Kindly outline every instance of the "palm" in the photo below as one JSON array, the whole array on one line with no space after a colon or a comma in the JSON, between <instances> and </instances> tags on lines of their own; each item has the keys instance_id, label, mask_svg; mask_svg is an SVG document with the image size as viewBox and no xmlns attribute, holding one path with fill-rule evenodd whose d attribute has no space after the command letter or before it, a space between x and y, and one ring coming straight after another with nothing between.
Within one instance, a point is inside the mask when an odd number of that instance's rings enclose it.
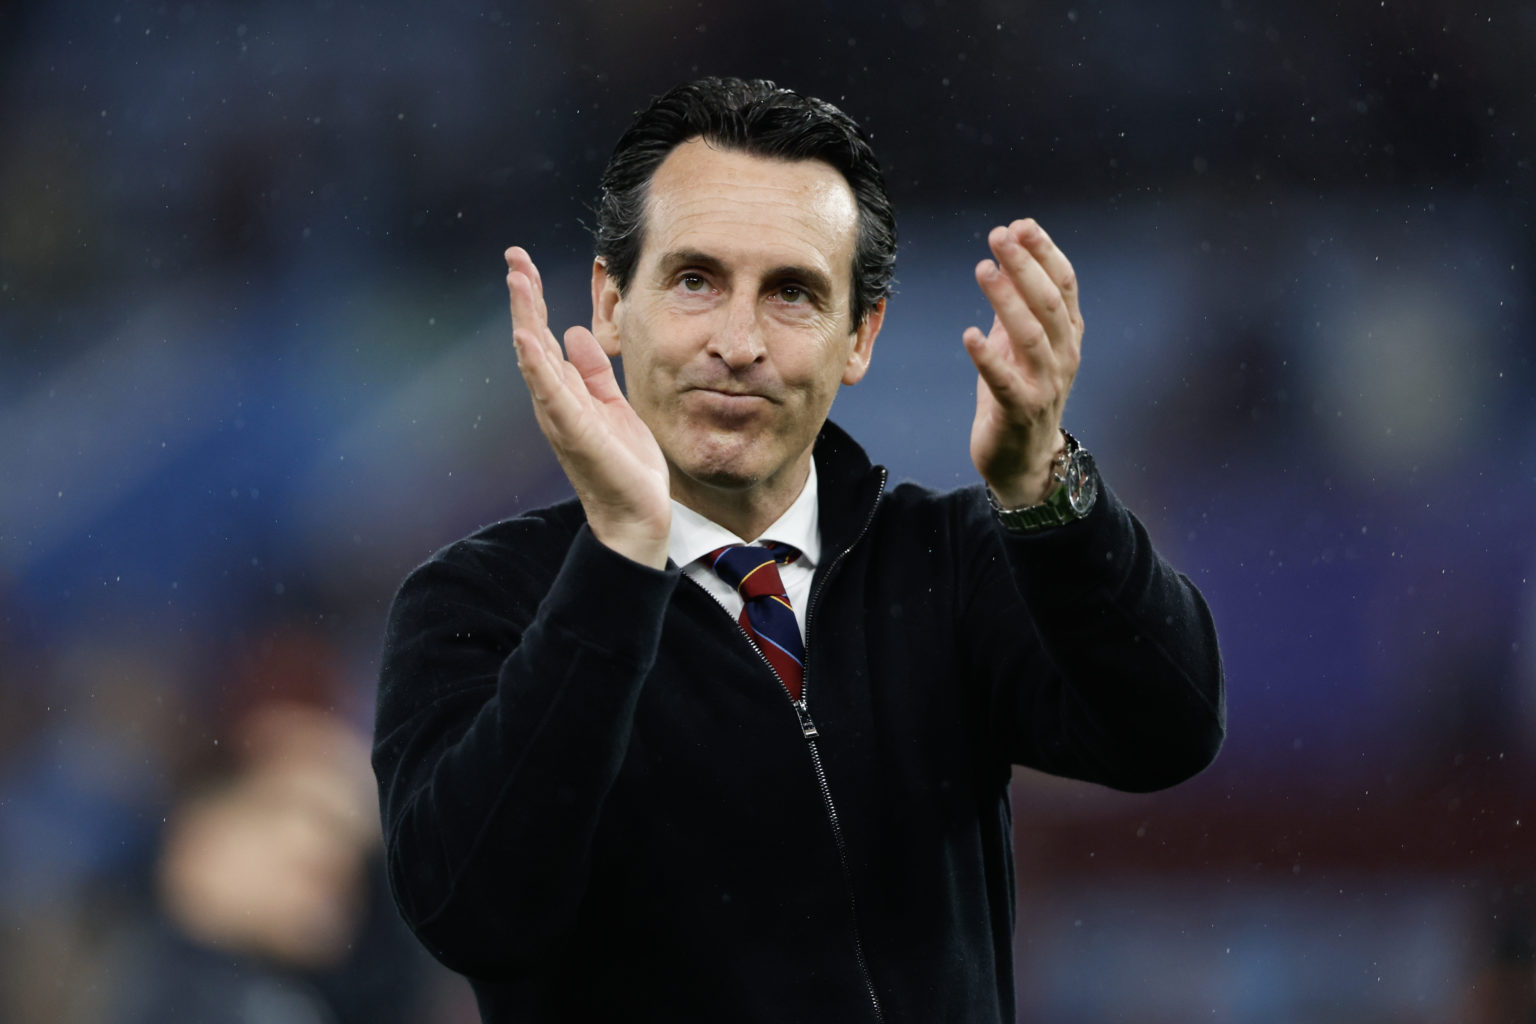
<instances>
[{"instance_id":1,"label":"palm","mask_svg":"<svg viewBox=\"0 0 1536 1024\"><path fill-rule=\"evenodd\" d=\"M1060 420L1060 405L1052 400L1057 390L1042 386L1044 382L1020 359L1006 330L995 317L984 344L996 354L994 377L1004 402L980 372L977 377L977 400L970 440L970 453L973 463L985 479L1002 479L1017 475L1027 468L1030 455L1028 439L1042 437L1051 438L1054 422Z\"/></svg>"},{"instance_id":2,"label":"palm","mask_svg":"<svg viewBox=\"0 0 1536 1024\"><path fill-rule=\"evenodd\" d=\"M654 436L619 389L610 361L587 329L575 326L566 332L566 360L559 366L563 394L548 414L549 424L545 429L568 473L578 469L584 482L578 485L578 493L609 504L629 504L653 510L670 503L667 463Z\"/></svg>"},{"instance_id":3,"label":"palm","mask_svg":"<svg viewBox=\"0 0 1536 1024\"><path fill-rule=\"evenodd\" d=\"M1017 504L1039 501L1049 480L1051 460L1062 443L1060 429L1063 408L1079 364L1083 324L1079 310L1075 275L1069 262L1032 219L993 229L987 239L997 262L984 261L976 266L977 281L996 313L989 332L968 327L962 339L978 371L977 402L969 446L974 465L999 497Z\"/></svg>"},{"instance_id":4,"label":"palm","mask_svg":"<svg viewBox=\"0 0 1536 1024\"><path fill-rule=\"evenodd\" d=\"M507 252L514 339L522 372L532 397L535 417L583 505L593 532L606 544L640 561L664 561L671 510L667 464L657 441L623 395L608 357L587 327L572 327L565 332L565 351L550 329L539 273L525 251L515 247Z\"/></svg>"}]
</instances>

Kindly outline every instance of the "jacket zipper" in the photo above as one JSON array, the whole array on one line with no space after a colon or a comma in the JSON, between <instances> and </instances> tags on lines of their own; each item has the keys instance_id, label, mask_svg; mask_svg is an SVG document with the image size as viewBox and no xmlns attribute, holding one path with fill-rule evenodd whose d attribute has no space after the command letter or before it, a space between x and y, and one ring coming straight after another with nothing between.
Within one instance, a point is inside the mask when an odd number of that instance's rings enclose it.
<instances>
[{"instance_id":1,"label":"jacket zipper","mask_svg":"<svg viewBox=\"0 0 1536 1024\"><path fill-rule=\"evenodd\" d=\"M845 839L816 742L819 732L810 716L808 705L811 630L818 598L846 556L866 535L872 522L887 480L886 470L881 466L879 487L859 534L837 554L820 583L810 594L807 604L806 662L800 699L792 702L798 716L827 813L845 880L856 958L876 1022L883 1024L885 1017L874 984L864 947L857 909L852 870Z\"/></svg>"},{"instance_id":2,"label":"jacket zipper","mask_svg":"<svg viewBox=\"0 0 1536 1024\"><path fill-rule=\"evenodd\" d=\"M858 535L834 559L820 585L811 592L807 602L806 662L800 699L795 700L759 646L735 619L738 630L779 683L795 712L809 752L843 872L848 897L855 956L876 1023L884 1024L885 1018L874 984L864 947L858 917L852 870L845 839L816 742L820 734L808 709L810 630L818 597L844 558L868 532L888 478L885 468L879 467L880 483L873 503Z\"/></svg>"}]
</instances>

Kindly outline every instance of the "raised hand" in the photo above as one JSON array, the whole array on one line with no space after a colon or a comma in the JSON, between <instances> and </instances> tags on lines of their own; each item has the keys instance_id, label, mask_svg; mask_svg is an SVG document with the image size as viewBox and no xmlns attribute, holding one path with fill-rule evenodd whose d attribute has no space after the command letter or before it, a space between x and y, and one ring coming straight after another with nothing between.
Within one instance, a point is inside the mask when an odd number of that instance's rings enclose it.
<instances>
[{"instance_id":1,"label":"raised hand","mask_svg":"<svg viewBox=\"0 0 1536 1024\"><path fill-rule=\"evenodd\" d=\"M1003 505L1013 507L1040 503L1050 491L1052 459L1063 445L1060 429L1063 408L1079 365L1083 327L1075 275L1069 261L1032 218L992 229L987 240L996 260L984 260L975 267L976 279L996 314L989 332L973 326L964 331L963 342L978 370L977 405L970 443L971 460Z\"/></svg>"},{"instance_id":2,"label":"raised hand","mask_svg":"<svg viewBox=\"0 0 1536 1024\"><path fill-rule=\"evenodd\" d=\"M601 542L636 561L661 569L666 563L671 511L667 463L649 428L638 417L619 388L611 363L588 328L573 326L564 333L565 352L550 329L540 275L526 250L514 246L505 252L515 347L520 369L531 394L536 419L584 507L590 528Z\"/></svg>"}]
</instances>

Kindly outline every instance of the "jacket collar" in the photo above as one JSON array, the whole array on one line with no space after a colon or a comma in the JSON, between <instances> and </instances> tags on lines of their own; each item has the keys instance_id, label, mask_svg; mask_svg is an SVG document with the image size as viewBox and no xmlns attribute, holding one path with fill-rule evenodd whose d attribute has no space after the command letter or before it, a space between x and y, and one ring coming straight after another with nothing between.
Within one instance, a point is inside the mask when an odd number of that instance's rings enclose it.
<instances>
[{"instance_id":1,"label":"jacket collar","mask_svg":"<svg viewBox=\"0 0 1536 1024\"><path fill-rule=\"evenodd\" d=\"M864 531L884 490L888 471L882 466L873 466L864 451L847 432L828 419L824 424L813 449L819 480L819 514L824 566L857 541Z\"/></svg>"}]
</instances>

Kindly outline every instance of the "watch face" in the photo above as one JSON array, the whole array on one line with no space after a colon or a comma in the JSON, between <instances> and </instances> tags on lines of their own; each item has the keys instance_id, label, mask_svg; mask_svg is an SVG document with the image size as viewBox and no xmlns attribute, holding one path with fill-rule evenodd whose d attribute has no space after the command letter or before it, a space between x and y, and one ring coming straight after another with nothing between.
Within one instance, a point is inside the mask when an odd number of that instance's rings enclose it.
<instances>
[{"instance_id":1,"label":"watch face","mask_svg":"<svg viewBox=\"0 0 1536 1024\"><path fill-rule=\"evenodd\" d=\"M1083 452L1079 451L1073 453L1069 458L1066 474L1066 496L1071 507L1078 516L1086 515L1093 505L1097 496L1097 481L1090 468L1087 458Z\"/></svg>"}]
</instances>

